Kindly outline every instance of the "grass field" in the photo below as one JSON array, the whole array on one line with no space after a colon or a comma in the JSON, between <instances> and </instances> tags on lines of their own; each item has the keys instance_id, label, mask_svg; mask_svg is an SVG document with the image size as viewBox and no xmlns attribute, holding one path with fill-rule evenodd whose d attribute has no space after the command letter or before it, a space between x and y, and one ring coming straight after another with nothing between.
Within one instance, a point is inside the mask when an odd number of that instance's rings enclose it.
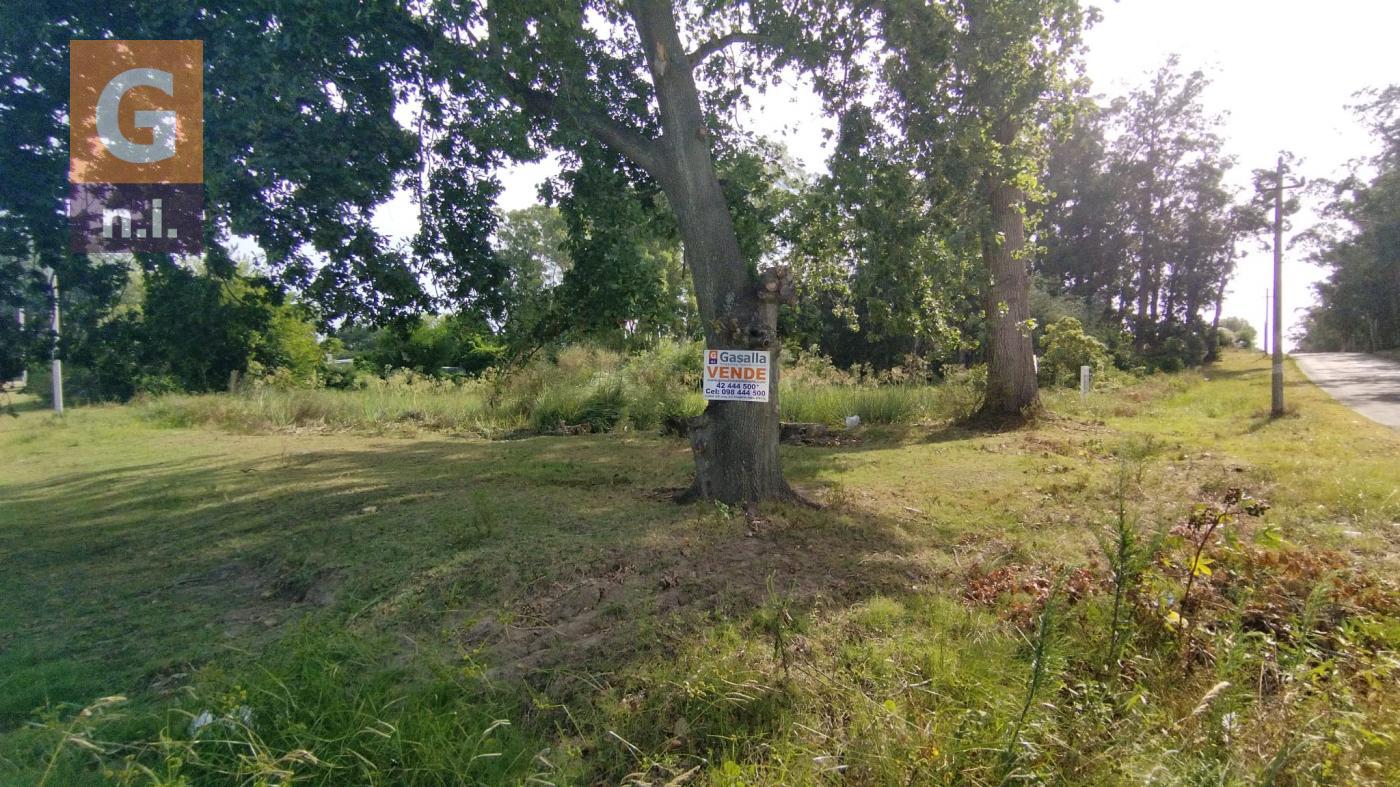
<instances>
[{"instance_id":1,"label":"grass field","mask_svg":"<svg viewBox=\"0 0 1400 787\"><path fill-rule=\"evenodd\" d=\"M76 408L61 422L23 401L0 426L0 784L894 784L1046 782L1108 784L1400 783L1400 594L1400 435L1351 414L1289 369L1290 416L1267 420L1268 368L1256 354L1237 353L1205 371L1158 377L1080 403L1072 393L1049 396L1050 414L1032 429L1002 433L973 432L948 422L872 427L840 447L784 447L788 478L821 508L770 506L749 510L669 502L691 469L685 441L638 432L496 441L427 429L381 437L356 431L173 427L137 407Z\"/></svg>"}]
</instances>

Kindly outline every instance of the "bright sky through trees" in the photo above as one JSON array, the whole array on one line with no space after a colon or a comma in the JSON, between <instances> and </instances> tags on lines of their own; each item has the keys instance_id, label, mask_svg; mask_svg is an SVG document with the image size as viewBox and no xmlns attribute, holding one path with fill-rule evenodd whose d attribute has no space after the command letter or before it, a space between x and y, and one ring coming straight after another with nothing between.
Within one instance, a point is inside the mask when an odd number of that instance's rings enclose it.
<instances>
[{"instance_id":1,"label":"bright sky through trees","mask_svg":"<svg viewBox=\"0 0 1400 787\"><path fill-rule=\"evenodd\" d=\"M1088 69L1098 94L1122 95L1175 51L1186 69L1203 68L1212 81L1203 98L1207 109L1224 113L1225 151L1239 158L1231 182L1246 190L1251 169L1272 167L1279 149L1292 150L1303 159L1299 172L1309 178L1341 176L1347 161L1373 153L1378 147L1347 107L1356 91L1400 81L1400 57L1394 49L1394 32L1400 28L1400 4L1374 0L1335 0L1326 4L1301 0L1127 0L1103 5L1104 20L1086 35ZM1243 317L1262 329L1265 289L1272 286L1271 252L1254 245L1240 263L1225 302L1225 314ZM1296 325L1298 310L1313 302L1311 285L1326 273L1302 262L1302 249L1289 250L1285 270L1285 328ZM1295 231L1313 224L1315 200L1304 198L1304 211L1294 218Z\"/></svg>"},{"instance_id":2,"label":"bright sky through trees","mask_svg":"<svg viewBox=\"0 0 1400 787\"><path fill-rule=\"evenodd\" d=\"M1393 35L1400 26L1400 4L1373 0L1335 0L1325 3L1294 0L1126 0L1099 4L1104 19L1087 34L1087 67L1097 95L1108 98L1125 94L1163 64L1170 53L1180 54L1183 70L1204 69L1212 82L1203 99L1208 110L1223 114L1225 150L1239 160L1229 180L1245 192L1252 169L1272 166L1279 149L1291 150L1302 158L1301 173L1310 178L1342 176L1348 161L1370 154L1376 146L1348 107L1356 90L1400 82L1400 58L1394 50ZM756 97L745 121L748 130L782 141L810 171L823 171L829 150L822 130L834 128L833 120L822 116L820 102L806 83L788 75L782 86ZM1225 314L1243 317L1262 330L1264 290L1272 284L1270 251L1252 245L1233 279L1225 304ZM501 207L514 210L536 202L538 184L558 170L550 160L505 171ZM1313 302L1311 285L1326 272L1303 263L1304 249L1291 249L1285 271L1287 326L1296 324L1297 311ZM403 238L416 230L416 212L404 193L380 212L380 227ZM1295 230L1307 229L1315 220L1313 199L1304 199L1305 210L1293 219Z\"/></svg>"}]
</instances>

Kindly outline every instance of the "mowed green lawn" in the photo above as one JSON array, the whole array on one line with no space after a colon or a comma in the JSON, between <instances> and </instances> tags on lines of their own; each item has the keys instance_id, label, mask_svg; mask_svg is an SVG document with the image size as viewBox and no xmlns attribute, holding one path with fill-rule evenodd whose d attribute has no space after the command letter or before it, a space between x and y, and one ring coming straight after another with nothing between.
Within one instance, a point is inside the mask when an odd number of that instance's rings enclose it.
<instances>
[{"instance_id":1,"label":"mowed green lawn","mask_svg":"<svg viewBox=\"0 0 1400 787\"><path fill-rule=\"evenodd\" d=\"M1289 369L1289 417L1267 420L1268 366L1257 354L1236 353L1203 372L1157 377L1079 402L1073 392L1050 395L1051 413L1032 429L992 434L939 423L882 428L835 447L784 447L788 478L821 508L772 505L750 510L669 501L691 472L688 445L678 439L626 434L490 441L435 433L390 437L324 432L249 434L158 427L128 407L73 408L62 422L23 402L0 422L0 783L156 783L406 783L909 784L1043 779L1071 783L1392 782L1400 777L1396 703L1400 625L1392 582L1400 559L1400 435L1350 413ZM1188 635L1166 615L1182 591L1170 541L1134 595L1131 638L1118 667L1104 664L1112 568L1101 547L1122 500L1145 540L1235 487L1273 505L1261 518L1239 516L1205 550L1217 570L1198 579L1211 601ZM190 731L189 719L205 710L222 719L216 741ZM127 699L83 715L82 708L109 694ZM1050 616L1041 616L1042 585L1053 588ZM1070 587L1072 570L1084 569L1088 589Z\"/></svg>"}]
</instances>

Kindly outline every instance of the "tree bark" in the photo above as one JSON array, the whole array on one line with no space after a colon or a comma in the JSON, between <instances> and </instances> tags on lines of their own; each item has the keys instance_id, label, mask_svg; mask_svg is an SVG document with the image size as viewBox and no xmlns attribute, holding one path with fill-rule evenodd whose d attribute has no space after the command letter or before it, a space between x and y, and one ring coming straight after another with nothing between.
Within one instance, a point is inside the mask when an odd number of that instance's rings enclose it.
<instances>
[{"instance_id":1,"label":"tree bark","mask_svg":"<svg viewBox=\"0 0 1400 787\"><path fill-rule=\"evenodd\" d=\"M1153 281L1156 268L1154 241L1156 230L1154 211L1156 200L1158 145L1156 128L1149 133L1145 191L1140 199L1137 223L1140 235L1138 269L1137 315L1133 328L1135 349L1140 353L1147 347L1150 330L1156 315L1149 317L1149 303L1155 300ZM1155 304L1151 308L1155 313Z\"/></svg>"},{"instance_id":2,"label":"tree bark","mask_svg":"<svg viewBox=\"0 0 1400 787\"><path fill-rule=\"evenodd\" d=\"M663 132L657 143L660 154L648 170L656 177L675 212L709 348L770 351L769 402L710 402L703 414L692 421L691 432L696 469L695 482L686 496L734 503L791 497L792 493L783 476L779 456L777 297L790 291L788 286L764 290L743 260L735 228L718 179L690 60L680 41L671 0L629 0L628 11L637 28L653 79Z\"/></svg>"},{"instance_id":3,"label":"tree bark","mask_svg":"<svg viewBox=\"0 0 1400 787\"><path fill-rule=\"evenodd\" d=\"M1021 208L1024 196L1017 188L1003 181L989 181L984 186L990 209L990 226L983 232L982 247L984 262L992 279L984 300L988 329L988 373L987 388L981 410L981 416L1001 419L1026 415L1040 407L1031 333L1027 326L1029 318L1029 276L1025 250L1024 218Z\"/></svg>"},{"instance_id":4,"label":"tree bark","mask_svg":"<svg viewBox=\"0 0 1400 787\"><path fill-rule=\"evenodd\" d=\"M1212 362L1219 359L1219 328L1223 307L1223 300L1229 276L1228 270L1221 274L1216 293L1213 316L1211 326L1210 341L1208 347L1207 360Z\"/></svg>"}]
</instances>

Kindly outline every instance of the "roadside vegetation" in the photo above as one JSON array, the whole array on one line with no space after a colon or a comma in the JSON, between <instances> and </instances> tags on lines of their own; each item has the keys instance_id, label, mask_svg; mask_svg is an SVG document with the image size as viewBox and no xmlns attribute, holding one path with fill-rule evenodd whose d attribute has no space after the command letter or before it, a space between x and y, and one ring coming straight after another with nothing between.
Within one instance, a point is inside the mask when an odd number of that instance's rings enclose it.
<instances>
[{"instance_id":1,"label":"roadside vegetation","mask_svg":"<svg viewBox=\"0 0 1400 787\"><path fill-rule=\"evenodd\" d=\"M1391 783L1400 778L1399 701L1400 599L1394 583L1400 500L1394 468L1400 438L1342 408L1290 371L1290 416L1267 419L1268 365L1252 354L1232 353L1204 370L1126 379L1081 403L1072 388L1050 396L1047 416L1019 432L977 432L925 404L830 447L784 447L790 477L818 509L787 505L742 508L668 501L689 475L685 441L639 429L500 441L448 430L350 427L294 431L215 416L176 418L196 403L256 401L256 393L79 409L57 422L26 400L1 424L0 541L8 567L0 586L0 782L19 784L274 784L615 783L649 784L948 783ZM957 400L941 386L888 386L935 403ZM269 396L369 397L370 392L264 392ZM879 386L831 381L829 391L880 391ZM603 363L626 387L643 375Z\"/></svg>"},{"instance_id":2,"label":"roadside vegetation","mask_svg":"<svg viewBox=\"0 0 1400 787\"><path fill-rule=\"evenodd\" d=\"M699 393L703 343L664 340L626 354L595 344L572 344L530 361L480 376L429 374L403 369L380 375L361 369L343 371L336 387L294 384L281 375L245 379L229 393L143 395L135 401L145 418L170 426L213 426L249 433L283 430L350 430L370 432L446 431L496 437L525 433L560 434L623 432L685 433L688 419L702 413L705 404ZM986 366L944 367L940 376L913 355L904 364L882 369L860 365L841 370L817 349L784 352L779 393L782 420L842 427L852 415L864 424L893 425L932 424L967 418L981 403L986 382ZM1127 372L1115 369L1103 344L1083 331L1078 320L1068 317L1051 324L1044 335L1041 377L1051 396L1059 389L1077 386L1080 365L1094 368L1098 390L1113 390L1149 374L1146 366Z\"/></svg>"},{"instance_id":3,"label":"roadside vegetation","mask_svg":"<svg viewBox=\"0 0 1400 787\"><path fill-rule=\"evenodd\" d=\"M424 375L405 370L382 377L362 372L343 388L318 388L253 381L228 394L142 396L136 404L145 417L171 426L208 425L249 432L295 429L348 429L373 432L427 430L467 432L491 438L519 432L558 433L598 433L625 431L684 433L686 420L704 410L700 389L702 344L661 342L651 348L626 355L595 345L574 345L515 370L478 378ZM980 400L984 369L950 371L950 378L937 383L928 372L897 367L885 371L837 369L828 359L813 351L784 366L780 392L783 420L839 426L852 414L868 424L912 424L966 417Z\"/></svg>"}]
</instances>

